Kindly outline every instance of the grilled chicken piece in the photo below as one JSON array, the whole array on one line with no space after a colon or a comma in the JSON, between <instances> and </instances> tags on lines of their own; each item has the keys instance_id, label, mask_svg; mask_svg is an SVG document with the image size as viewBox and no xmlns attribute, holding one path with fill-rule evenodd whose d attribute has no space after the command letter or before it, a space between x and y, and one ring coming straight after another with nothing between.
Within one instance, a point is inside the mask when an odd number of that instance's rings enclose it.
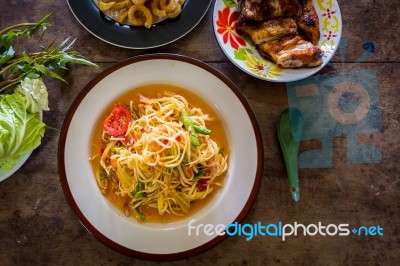
<instances>
[{"instance_id":1,"label":"grilled chicken piece","mask_svg":"<svg viewBox=\"0 0 400 266\"><path fill-rule=\"evenodd\" d=\"M239 21L243 23L247 22L248 23L261 22L267 19L267 18L264 12L263 5L261 1L241 0L239 4Z\"/></svg>"},{"instance_id":2,"label":"grilled chicken piece","mask_svg":"<svg viewBox=\"0 0 400 266\"><path fill-rule=\"evenodd\" d=\"M239 4L239 21L245 23L243 22L251 23L260 22L264 21L268 19L272 19L280 17L294 17L298 12L299 6L297 3L298 0L241 0Z\"/></svg>"},{"instance_id":3,"label":"grilled chicken piece","mask_svg":"<svg viewBox=\"0 0 400 266\"><path fill-rule=\"evenodd\" d=\"M253 43L257 45L274 40L279 39L285 36L291 35L295 35L297 32L297 26L295 22L292 18L280 18L276 19L270 20L256 25L249 25L240 23L236 30L238 34L243 35L248 35L252 39Z\"/></svg>"},{"instance_id":4,"label":"grilled chicken piece","mask_svg":"<svg viewBox=\"0 0 400 266\"><path fill-rule=\"evenodd\" d=\"M296 15L298 11L299 7L298 3L296 2L299 0L264 0L263 2L262 0L264 11L270 19L271 18L276 18L284 16L287 17L291 17Z\"/></svg>"},{"instance_id":5,"label":"grilled chicken piece","mask_svg":"<svg viewBox=\"0 0 400 266\"><path fill-rule=\"evenodd\" d=\"M322 64L322 58L323 52L317 47L310 42L303 39L299 35L294 37L287 37L258 45L257 48L261 55L265 56L273 61L279 66L283 68L292 68L309 67L313 67L318 66Z\"/></svg>"},{"instance_id":6,"label":"grilled chicken piece","mask_svg":"<svg viewBox=\"0 0 400 266\"><path fill-rule=\"evenodd\" d=\"M297 21L296 21L300 31L315 45L317 45L319 41L320 37L319 22L318 16L313 5L312 0L299 0L301 8L300 6L297 16Z\"/></svg>"}]
</instances>

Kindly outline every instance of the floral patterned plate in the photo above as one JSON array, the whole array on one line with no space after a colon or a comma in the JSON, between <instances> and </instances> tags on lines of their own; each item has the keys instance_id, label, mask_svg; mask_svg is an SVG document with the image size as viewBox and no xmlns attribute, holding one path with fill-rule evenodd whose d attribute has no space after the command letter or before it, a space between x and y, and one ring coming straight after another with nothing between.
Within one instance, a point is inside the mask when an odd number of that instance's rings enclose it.
<instances>
[{"instance_id":1,"label":"floral patterned plate","mask_svg":"<svg viewBox=\"0 0 400 266\"><path fill-rule=\"evenodd\" d=\"M272 62L265 59L260 55L248 38L244 38L236 33L236 28L238 24L238 4L240 0L216 0L213 13L213 26L217 41L225 54L231 61L235 65L245 72L259 79L276 82L287 82L299 80L305 78L314 74L324 67L333 56L338 47L341 36L342 28L342 23L340 10L336 0L313 0L314 6L319 18L321 36L318 45L324 52L322 66L312 68L290 69L282 69Z\"/></svg>"}]
</instances>

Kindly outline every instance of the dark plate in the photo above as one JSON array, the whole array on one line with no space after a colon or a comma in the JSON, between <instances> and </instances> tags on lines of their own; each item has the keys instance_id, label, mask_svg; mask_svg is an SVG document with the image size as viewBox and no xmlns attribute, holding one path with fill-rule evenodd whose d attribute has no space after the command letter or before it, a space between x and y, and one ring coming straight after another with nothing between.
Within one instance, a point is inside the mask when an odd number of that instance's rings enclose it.
<instances>
[{"instance_id":1,"label":"dark plate","mask_svg":"<svg viewBox=\"0 0 400 266\"><path fill-rule=\"evenodd\" d=\"M83 27L95 36L108 43L125 48L138 49L153 48L168 44L182 37L192 30L203 18L211 4L212 0L187 0L183 7L180 15L174 19L169 19L157 24L150 29L143 27L132 27L120 24L112 20L101 12L92 0L66 0L73 14Z\"/></svg>"}]
</instances>

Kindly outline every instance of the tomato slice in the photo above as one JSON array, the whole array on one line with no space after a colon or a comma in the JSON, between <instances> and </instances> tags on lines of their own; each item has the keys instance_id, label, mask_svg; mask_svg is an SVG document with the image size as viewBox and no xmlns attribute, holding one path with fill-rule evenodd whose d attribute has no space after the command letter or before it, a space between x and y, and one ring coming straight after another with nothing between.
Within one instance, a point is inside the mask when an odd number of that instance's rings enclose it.
<instances>
[{"instance_id":1,"label":"tomato slice","mask_svg":"<svg viewBox=\"0 0 400 266\"><path fill-rule=\"evenodd\" d=\"M204 179L199 179L197 185L197 187L199 191L203 191L207 189L208 182L210 178L202 178Z\"/></svg>"},{"instance_id":2,"label":"tomato slice","mask_svg":"<svg viewBox=\"0 0 400 266\"><path fill-rule=\"evenodd\" d=\"M126 137L125 135L125 142L126 146L130 147L134 144L134 140L131 136L127 135Z\"/></svg>"},{"instance_id":3,"label":"tomato slice","mask_svg":"<svg viewBox=\"0 0 400 266\"><path fill-rule=\"evenodd\" d=\"M120 104L116 104L109 115L106 118L103 123L103 128L105 132L112 136L116 137L125 134L128 128L129 123L131 120L131 113L129 109L125 106Z\"/></svg>"}]
</instances>

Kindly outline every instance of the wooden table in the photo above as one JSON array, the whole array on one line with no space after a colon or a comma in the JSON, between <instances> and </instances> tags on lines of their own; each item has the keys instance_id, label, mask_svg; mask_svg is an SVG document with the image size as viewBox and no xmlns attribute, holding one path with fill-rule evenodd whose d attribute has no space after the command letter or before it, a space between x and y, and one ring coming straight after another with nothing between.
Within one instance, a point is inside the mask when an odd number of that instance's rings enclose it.
<instances>
[{"instance_id":1,"label":"wooden table","mask_svg":"<svg viewBox=\"0 0 400 266\"><path fill-rule=\"evenodd\" d=\"M290 198L286 172L276 137L276 123L281 112L288 107L287 84L262 81L246 74L233 65L225 56L216 41L212 27L212 7L198 26L186 36L171 44L159 48L146 50L132 50L115 47L99 40L86 31L76 20L70 11L66 1L0 1L1 10L0 27L27 21L35 21L53 10L51 36L59 35L60 40L70 36L78 37L73 49L98 64L99 68L72 66L65 76L68 84L45 80L49 90L51 111L44 114L45 123L55 128L47 130L41 145L19 171L0 184L0 265L151 265L156 263L136 259L118 253L102 244L81 225L66 201L60 183L57 164L57 148L60 130L69 106L86 83L110 65L132 56L148 53L175 53L190 56L203 61L220 71L235 83L248 100L256 115L263 139L265 160L261 186L254 203L243 223L277 223L292 224L296 222L304 224L349 224L350 228L362 226L380 226L383 230L383 236L359 236L352 233L348 236L293 236L283 241L278 237L266 237L258 236L249 241L242 237L229 237L213 248L199 255L170 263L174 265L198 264L205 265L269 265L273 264L298 265L388 265L400 262L400 164L400 143L399 139L400 125L399 109L400 95L400 39L398 35L400 24L400 3L396 0L368 1L339 1L343 22L343 39L348 41L347 52L343 62L339 51L332 60L333 65L325 67L319 74L331 75L361 71L373 71L376 75L376 85L372 88L377 92L381 126L375 131L357 132L356 144L368 144L374 146L381 154L376 163L349 163L348 138L345 134L332 137L332 168L300 168L301 200L296 203ZM352 67L364 51L362 46L367 41L375 42L376 50L367 60ZM304 141L300 151L321 147L320 141Z\"/></svg>"}]
</instances>

